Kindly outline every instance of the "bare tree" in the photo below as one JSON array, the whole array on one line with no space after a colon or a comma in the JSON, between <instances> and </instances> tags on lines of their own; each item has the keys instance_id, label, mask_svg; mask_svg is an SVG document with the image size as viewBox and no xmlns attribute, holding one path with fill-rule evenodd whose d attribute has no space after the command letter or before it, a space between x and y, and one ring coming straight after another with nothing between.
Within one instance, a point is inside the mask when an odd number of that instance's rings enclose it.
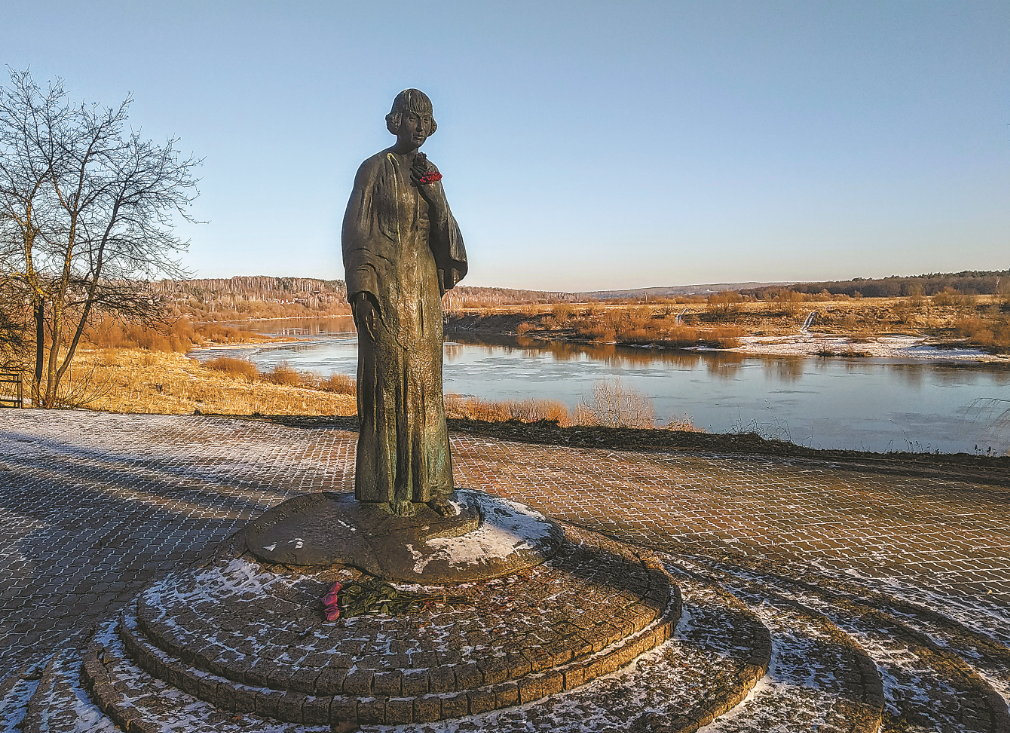
<instances>
[{"instance_id":1,"label":"bare tree","mask_svg":"<svg viewBox=\"0 0 1010 733\"><path fill-rule=\"evenodd\" d=\"M43 91L27 72L11 71L9 88L0 88L0 276L19 290L34 323L35 367L32 391L36 404L48 407L60 404L59 391L89 320L102 313L148 321L158 316L161 307L143 284L158 276L174 278L186 276L176 257L189 246L172 232L174 215L193 222L187 210L197 194L193 170L201 161L179 156L176 137L159 145L125 129L131 97L114 109L72 102L59 79Z\"/></svg>"}]
</instances>

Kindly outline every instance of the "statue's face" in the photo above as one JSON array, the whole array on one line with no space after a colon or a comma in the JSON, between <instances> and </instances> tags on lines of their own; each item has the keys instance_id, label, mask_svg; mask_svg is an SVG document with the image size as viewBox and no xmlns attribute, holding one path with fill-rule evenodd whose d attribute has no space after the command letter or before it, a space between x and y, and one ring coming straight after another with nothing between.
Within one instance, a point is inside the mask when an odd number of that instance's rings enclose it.
<instances>
[{"instance_id":1,"label":"statue's face","mask_svg":"<svg viewBox=\"0 0 1010 733\"><path fill-rule=\"evenodd\" d=\"M402 112L399 128L396 133L400 148L418 148L424 143L431 132L431 122L432 118L430 114L417 113L412 111Z\"/></svg>"}]
</instances>

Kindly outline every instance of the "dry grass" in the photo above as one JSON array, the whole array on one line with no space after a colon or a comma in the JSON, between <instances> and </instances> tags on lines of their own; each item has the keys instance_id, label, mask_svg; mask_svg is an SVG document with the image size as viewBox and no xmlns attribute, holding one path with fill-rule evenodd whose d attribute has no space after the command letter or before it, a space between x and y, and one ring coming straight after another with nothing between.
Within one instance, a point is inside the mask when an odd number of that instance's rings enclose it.
<instances>
[{"instance_id":1,"label":"dry grass","mask_svg":"<svg viewBox=\"0 0 1010 733\"><path fill-rule=\"evenodd\" d=\"M354 396L356 393L356 383L354 378L344 374L333 374L325 378L321 378L316 386L317 389L328 392Z\"/></svg>"},{"instance_id":2,"label":"dry grass","mask_svg":"<svg viewBox=\"0 0 1010 733\"><path fill-rule=\"evenodd\" d=\"M85 349L80 352L68 385L67 404L114 412L168 414L190 413L252 415L355 415L355 381L347 375L335 375L325 378L297 372L282 363L266 374L259 373L250 361L221 356L205 365L179 354L135 349ZM572 414L563 403L545 398L497 402L451 394L445 395L446 415L451 418L496 422L517 421L528 423L547 421L562 425L655 428L655 412L650 398L616 381L596 384L591 400L581 402ZM686 416L663 426L668 429L700 432Z\"/></svg>"},{"instance_id":3,"label":"dry grass","mask_svg":"<svg viewBox=\"0 0 1010 733\"><path fill-rule=\"evenodd\" d=\"M538 399L530 399L519 401L487 401L474 397L455 394L446 394L444 398L446 415L451 418L476 420L492 422L503 422L511 420L526 422L551 421L563 425L572 425L567 407L562 403L554 400Z\"/></svg>"},{"instance_id":4,"label":"dry grass","mask_svg":"<svg viewBox=\"0 0 1010 733\"><path fill-rule=\"evenodd\" d=\"M176 414L194 413L245 414L351 415L356 413L356 402L351 395L297 386L250 380L248 373L212 369L180 354L154 352L138 349L82 350L74 367L83 375L92 370L92 382L106 391L87 401L88 408L117 412Z\"/></svg>"},{"instance_id":5,"label":"dry grass","mask_svg":"<svg viewBox=\"0 0 1010 733\"><path fill-rule=\"evenodd\" d=\"M260 375L257 367L249 360L223 356L210 360L203 365L207 368L222 372L236 378L242 378L249 382L256 381Z\"/></svg>"},{"instance_id":6,"label":"dry grass","mask_svg":"<svg viewBox=\"0 0 1010 733\"><path fill-rule=\"evenodd\" d=\"M276 339L246 330L214 323L203 323L194 325L186 318L178 318L171 322L151 325L124 323L110 318L106 318L88 326L83 335L85 343L104 349L143 349L155 351L184 353L194 346L201 345L269 342Z\"/></svg>"},{"instance_id":7,"label":"dry grass","mask_svg":"<svg viewBox=\"0 0 1010 733\"><path fill-rule=\"evenodd\" d=\"M557 335L594 343L609 343L629 345L658 345L675 348L694 346L707 346L713 348L732 348L738 346L745 331L735 325L689 326L676 322L680 309L672 309L668 306L618 305L604 306L597 304L579 310L570 304L557 304L547 313L521 314L531 319L520 323L517 328L517 335ZM696 311L709 312L707 306L696 306ZM732 301L733 307L738 307L739 301Z\"/></svg>"},{"instance_id":8,"label":"dry grass","mask_svg":"<svg viewBox=\"0 0 1010 733\"><path fill-rule=\"evenodd\" d=\"M450 418L497 422L518 421L528 423L543 421L554 422L563 427L576 425L589 426L640 428L656 428L655 410L650 398L616 380L597 383L594 387L592 399L579 402L573 415L562 402L546 399L530 399L518 401L486 401L475 397L452 394L445 395L446 416ZM663 429L697 432L704 432L694 426L689 417L685 416L666 424Z\"/></svg>"},{"instance_id":9,"label":"dry grass","mask_svg":"<svg viewBox=\"0 0 1010 733\"><path fill-rule=\"evenodd\" d=\"M302 376L299 372L292 368L285 362L282 362L274 366L272 370L263 376L266 381L276 385L297 387L300 386L311 386L311 375L309 380L303 380ZM304 383L309 381L309 384Z\"/></svg>"},{"instance_id":10,"label":"dry grass","mask_svg":"<svg viewBox=\"0 0 1010 733\"><path fill-rule=\"evenodd\" d=\"M993 295L962 294L949 289L928 298L917 292L901 298L869 298L796 293L788 290L770 291L762 301L732 293L715 294L706 300L695 299L679 304L581 304L529 305L494 309L494 318L514 318L517 335L552 340L570 340L597 344L650 345L677 348L704 346L724 349L738 347L743 336L788 336L797 334L811 312L815 316L809 332L842 336L858 341L868 341L881 336L899 334L928 337L935 343L961 343L997 353L1010 353L1010 283L1004 292ZM488 317L490 311L473 311L470 320Z\"/></svg>"}]
</instances>

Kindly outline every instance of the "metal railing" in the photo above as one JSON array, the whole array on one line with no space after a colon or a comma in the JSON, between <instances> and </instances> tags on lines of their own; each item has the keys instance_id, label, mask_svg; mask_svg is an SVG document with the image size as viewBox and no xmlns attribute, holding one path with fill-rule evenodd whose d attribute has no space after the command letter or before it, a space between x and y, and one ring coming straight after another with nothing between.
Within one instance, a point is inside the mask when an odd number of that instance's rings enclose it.
<instances>
[{"instance_id":1,"label":"metal railing","mask_svg":"<svg viewBox=\"0 0 1010 733\"><path fill-rule=\"evenodd\" d=\"M23 408L23 390L21 373L0 372L0 408Z\"/></svg>"}]
</instances>

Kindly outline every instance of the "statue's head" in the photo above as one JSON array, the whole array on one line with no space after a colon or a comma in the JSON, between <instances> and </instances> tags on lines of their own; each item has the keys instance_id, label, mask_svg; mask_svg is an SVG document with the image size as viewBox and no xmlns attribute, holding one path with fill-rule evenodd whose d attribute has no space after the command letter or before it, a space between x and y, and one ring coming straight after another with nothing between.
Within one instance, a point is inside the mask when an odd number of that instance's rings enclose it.
<instances>
[{"instance_id":1,"label":"statue's head","mask_svg":"<svg viewBox=\"0 0 1010 733\"><path fill-rule=\"evenodd\" d=\"M398 94L394 100L390 113L385 116L388 131L399 138L406 136L418 147L423 143L425 139L436 131L437 125L432 115L432 103L426 94L416 89L406 89ZM408 127L404 124L408 119L414 123ZM418 143L419 131L423 131L423 136Z\"/></svg>"}]
</instances>

